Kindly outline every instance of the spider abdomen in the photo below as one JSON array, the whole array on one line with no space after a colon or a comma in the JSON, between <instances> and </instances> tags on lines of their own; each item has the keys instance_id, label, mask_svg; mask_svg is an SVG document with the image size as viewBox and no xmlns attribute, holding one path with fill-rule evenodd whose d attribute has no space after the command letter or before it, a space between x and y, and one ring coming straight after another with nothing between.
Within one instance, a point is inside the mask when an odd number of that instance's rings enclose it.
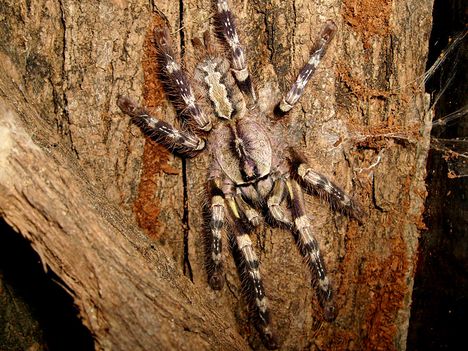
<instances>
[{"instance_id":1,"label":"spider abdomen","mask_svg":"<svg viewBox=\"0 0 468 351\"><path fill-rule=\"evenodd\" d=\"M230 120L244 113L245 109L245 103L241 93L234 80L231 73L229 61L223 57L213 57L207 56L204 61L197 65L195 73L195 79L203 86L212 105L214 113L218 118Z\"/></svg>"}]
</instances>

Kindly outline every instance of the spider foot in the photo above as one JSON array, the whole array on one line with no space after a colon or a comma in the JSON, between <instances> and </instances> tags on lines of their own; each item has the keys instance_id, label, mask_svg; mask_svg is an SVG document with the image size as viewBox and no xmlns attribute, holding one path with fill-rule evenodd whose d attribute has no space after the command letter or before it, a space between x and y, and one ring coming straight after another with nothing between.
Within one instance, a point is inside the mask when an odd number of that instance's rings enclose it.
<instances>
[{"instance_id":1,"label":"spider foot","mask_svg":"<svg viewBox=\"0 0 468 351\"><path fill-rule=\"evenodd\" d=\"M225 279L222 273L223 272L214 272L209 279L209 284L213 290L220 290L223 288Z\"/></svg>"},{"instance_id":2,"label":"spider foot","mask_svg":"<svg viewBox=\"0 0 468 351\"><path fill-rule=\"evenodd\" d=\"M260 331L260 332L264 346L269 350L275 350L279 348L279 344L277 339L274 334L269 327L262 327Z\"/></svg>"},{"instance_id":3,"label":"spider foot","mask_svg":"<svg viewBox=\"0 0 468 351\"><path fill-rule=\"evenodd\" d=\"M328 303L323 306L324 314L324 319L328 322L332 322L336 319L337 315L337 310L334 304L332 303Z\"/></svg>"},{"instance_id":4,"label":"spider foot","mask_svg":"<svg viewBox=\"0 0 468 351\"><path fill-rule=\"evenodd\" d=\"M332 292L330 288L326 290L328 291L319 290L317 291L320 304L323 310L323 316L324 320L328 322L332 322L336 319L337 315L337 310L334 298L332 296Z\"/></svg>"},{"instance_id":5,"label":"spider foot","mask_svg":"<svg viewBox=\"0 0 468 351\"><path fill-rule=\"evenodd\" d=\"M352 207L348 212L352 218L353 217L360 225L363 225L365 219L368 215L365 210L364 210L360 204L353 200L353 205Z\"/></svg>"}]
</instances>

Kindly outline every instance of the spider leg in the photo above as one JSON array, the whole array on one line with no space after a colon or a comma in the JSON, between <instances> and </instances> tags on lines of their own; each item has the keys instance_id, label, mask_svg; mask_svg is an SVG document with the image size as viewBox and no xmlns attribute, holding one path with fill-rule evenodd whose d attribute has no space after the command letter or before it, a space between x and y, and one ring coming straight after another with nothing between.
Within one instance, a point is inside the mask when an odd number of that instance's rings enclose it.
<instances>
[{"instance_id":1,"label":"spider leg","mask_svg":"<svg viewBox=\"0 0 468 351\"><path fill-rule=\"evenodd\" d=\"M173 48L169 33L169 29L165 26L157 26L154 30L154 36L161 68L165 81L167 93L172 97L174 102L183 115L188 116L190 120L194 121L197 128L207 132L212 129L212 122L203 112L196 103L194 94L189 80L185 72L181 69L180 65L176 62Z\"/></svg>"},{"instance_id":2,"label":"spider leg","mask_svg":"<svg viewBox=\"0 0 468 351\"><path fill-rule=\"evenodd\" d=\"M171 150L175 151L175 152L189 157L200 151L204 148L205 144L204 140L193 134L187 131L181 131L175 128L170 124L166 122L158 120L156 117L152 116L146 108L142 107L127 97L121 96L118 99L117 103L120 109L126 114L131 117L133 122L139 126L143 131L143 132Z\"/></svg>"},{"instance_id":3,"label":"spider leg","mask_svg":"<svg viewBox=\"0 0 468 351\"><path fill-rule=\"evenodd\" d=\"M261 219L260 214L251 206L243 199L241 194L237 194L234 198L236 204L239 210L246 218L253 227L260 225Z\"/></svg>"},{"instance_id":4,"label":"spider leg","mask_svg":"<svg viewBox=\"0 0 468 351\"><path fill-rule=\"evenodd\" d=\"M222 242L222 230L225 225L226 209L226 200L230 207L236 210L236 215L242 214L253 227L260 225L260 214L254 209L242 198L241 194L231 195L232 190L230 186L226 188L222 185L223 183L220 177L216 177L212 181L211 215L210 228L212 236L211 249L211 258L213 266L211 275L209 279L210 286L215 290L220 290L224 284L223 271Z\"/></svg>"},{"instance_id":5,"label":"spider leg","mask_svg":"<svg viewBox=\"0 0 468 351\"><path fill-rule=\"evenodd\" d=\"M319 245L312 233L312 228L306 213L304 199L302 190L299 184L295 180L287 179L290 199L292 206L292 212L294 219L294 227L299 235L299 239L300 247L309 264L311 269L315 271L318 281L315 285L316 290L319 301L324 310L324 316L327 321L333 321L336 317L336 309L334 304L332 288L328 278L322 256L320 252Z\"/></svg>"},{"instance_id":6,"label":"spider leg","mask_svg":"<svg viewBox=\"0 0 468 351\"><path fill-rule=\"evenodd\" d=\"M293 170L297 175L305 189L310 192L317 194L330 203L331 207L351 216L355 218L358 222L362 224L362 220L365 215L360 205L340 188L340 187L321 174L311 169L311 168L306 162L305 158L293 150Z\"/></svg>"},{"instance_id":7,"label":"spider leg","mask_svg":"<svg viewBox=\"0 0 468 351\"><path fill-rule=\"evenodd\" d=\"M259 329L265 345L269 349L275 349L278 347L276 339L270 327L270 318L268 306L268 301L264 289L259 269L259 261L253 248L252 243L247 230L241 219L239 209L234 199L229 199L228 197L227 201L229 205L230 212L232 219L232 231L234 232L237 245L238 248L241 253L245 267L247 279L247 282L252 290L254 297L255 304L257 312L257 317L260 324Z\"/></svg>"},{"instance_id":8,"label":"spider leg","mask_svg":"<svg viewBox=\"0 0 468 351\"><path fill-rule=\"evenodd\" d=\"M224 284L223 271L222 242L222 230L225 224L225 216L226 206L224 197L220 195L214 195L211 200L211 215L210 228L212 236L211 255L213 266L213 271L209 279L210 286L215 290L221 290Z\"/></svg>"},{"instance_id":9,"label":"spider leg","mask_svg":"<svg viewBox=\"0 0 468 351\"><path fill-rule=\"evenodd\" d=\"M234 191L232 183L226 180L223 181L221 176L217 175L211 180L211 219L210 223L211 237L211 260L213 264L212 273L209 279L211 287L215 290L221 290L224 284L222 254L222 236L221 232L225 224L226 211L226 203L230 204L230 208L234 210L237 217L242 217L248 220L252 227L257 227L260 223L260 214L254 209L243 199L241 194L232 195Z\"/></svg>"},{"instance_id":10,"label":"spider leg","mask_svg":"<svg viewBox=\"0 0 468 351\"><path fill-rule=\"evenodd\" d=\"M275 107L275 113L279 116L283 116L290 111L304 93L305 88L308 82L315 71L326 51L336 31L336 25L329 19L324 26L319 36L319 38L316 44L311 51L311 54L308 61L300 71L293 85L289 91L279 104Z\"/></svg>"},{"instance_id":11,"label":"spider leg","mask_svg":"<svg viewBox=\"0 0 468 351\"><path fill-rule=\"evenodd\" d=\"M217 0L216 3L215 24L221 36L229 48L231 55L231 68L240 89L244 93L253 101L256 101L256 96L247 66L243 48L241 44L237 33L234 16L230 8L227 0Z\"/></svg>"},{"instance_id":12,"label":"spider leg","mask_svg":"<svg viewBox=\"0 0 468 351\"><path fill-rule=\"evenodd\" d=\"M269 212L273 217L277 221L287 225L291 225L292 224L290 216L288 214L281 205L285 196L287 193L286 186L286 182L284 177L280 177L274 181L273 188L269 197L267 201L267 205Z\"/></svg>"}]
</instances>

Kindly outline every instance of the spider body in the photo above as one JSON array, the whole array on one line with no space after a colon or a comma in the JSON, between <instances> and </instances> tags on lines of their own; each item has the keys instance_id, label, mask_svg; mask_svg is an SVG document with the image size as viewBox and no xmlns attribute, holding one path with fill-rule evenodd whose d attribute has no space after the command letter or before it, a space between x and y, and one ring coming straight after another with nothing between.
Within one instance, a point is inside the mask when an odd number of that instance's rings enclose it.
<instances>
[{"instance_id":1,"label":"spider body","mask_svg":"<svg viewBox=\"0 0 468 351\"><path fill-rule=\"evenodd\" d=\"M306 159L285 140L288 130L285 117L303 94L306 85L326 51L336 29L332 21L327 21L307 61L290 89L274 109L263 111L258 103L241 44L238 37L233 16L226 0L217 0L215 4L215 25L226 50L221 50L211 42L208 31L202 40L196 39L193 43L201 57L193 76L193 81L204 93L206 104L211 106L211 113L197 103L191 81L176 61L167 27L157 27L154 32L161 74L168 94L186 123L180 130L154 116L147 110L125 97L119 97L118 106L149 134L181 156L192 157L207 148L212 157L208 175L208 195L210 199L210 247L212 268L208 275L211 288L218 290L222 288L224 283L222 245L224 231L232 237L242 257L247 283L250 289L260 332L267 348L276 349L278 344L271 326L267 298L263 287L258 260L249 235L266 217L268 221L290 229L295 235L301 252L306 259L315 278L314 286L326 320L332 321L336 316L332 287L306 211L304 192L322 195L334 208L359 219L361 212L358 204L331 181L308 166Z\"/></svg>"}]
</instances>

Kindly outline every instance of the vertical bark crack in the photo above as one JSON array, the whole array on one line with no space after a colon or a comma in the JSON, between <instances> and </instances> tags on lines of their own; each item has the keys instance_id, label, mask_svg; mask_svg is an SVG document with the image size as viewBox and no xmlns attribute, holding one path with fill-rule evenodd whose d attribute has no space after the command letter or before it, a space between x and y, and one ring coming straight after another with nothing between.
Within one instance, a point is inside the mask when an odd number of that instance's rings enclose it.
<instances>
[{"instance_id":1,"label":"vertical bark crack","mask_svg":"<svg viewBox=\"0 0 468 351\"><path fill-rule=\"evenodd\" d=\"M189 277L189 278L193 283L193 272L190 261L189 252L189 243L190 227L189 218L188 193L187 170L187 160L184 158L182 158L182 167L183 189L183 216L182 220L183 228L184 259L183 271L185 276ZM180 50L181 48L180 58L182 67L184 67L185 47L184 13L183 0L179 0L179 18L180 38Z\"/></svg>"},{"instance_id":2,"label":"vertical bark crack","mask_svg":"<svg viewBox=\"0 0 468 351\"><path fill-rule=\"evenodd\" d=\"M184 275L188 276L193 283L193 273L190 261L189 252L189 240L190 228L189 219L188 196L187 171L187 163L186 159L182 159L182 164L183 186L183 200L184 204L183 209L183 217L182 219L184 236L183 234L184 252L184 265L183 269Z\"/></svg>"},{"instance_id":3,"label":"vertical bark crack","mask_svg":"<svg viewBox=\"0 0 468 351\"><path fill-rule=\"evenodd\" d=\"M63 59L62 68L62 79L64 83L62 85L62 95L63 103L61 106L61 113L65 118L67 125L65 129L62 122L57 122L57 128L59 133L66 136L70 144L70 147L77 159L80 159L80 155L74 143L72 133L70 129L70 122L69 103L67 93L67 91L69 80L66 61L67 61L67 56L66 58L68 48L67 37L67 23L65 5L62 0L60 3L60 20L62 24L63 28L62 59Z\"/></svg>"},{"instance_id":4,"label":"vertical bark crack","mask_svg":"<svg viewBox=\"0 0 468 351\"><path fill-rule=\"evenodd\" d=\"M296 51L295 42L296 33L297 25L297 8L296 1L293 1L292 5L293 11L293 24L292 28L291 45L289 57L290 66L294 68L294 60Z\"/></svg>"}]
</instances>

